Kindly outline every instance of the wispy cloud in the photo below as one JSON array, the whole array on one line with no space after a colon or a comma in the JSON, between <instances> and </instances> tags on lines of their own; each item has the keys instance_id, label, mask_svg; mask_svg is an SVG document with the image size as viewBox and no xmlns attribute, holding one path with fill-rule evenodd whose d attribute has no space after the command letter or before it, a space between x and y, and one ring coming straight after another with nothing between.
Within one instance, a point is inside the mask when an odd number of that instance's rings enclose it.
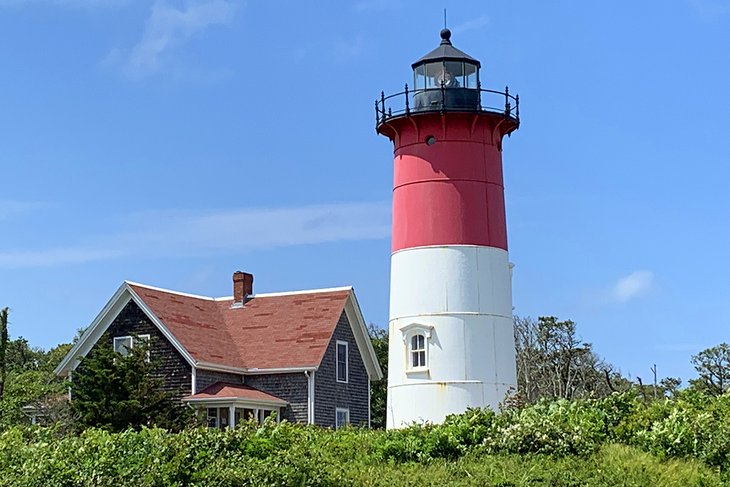
<instances>
[{"instance_id":1,"label":"wispy cloud","mask_svg":"<svg viewBox=\"0 0 730 487\"><path fill-rule=\"evenodd\" d=\"M730 3L726 0L689 0L689 3L702 18L706 20L714 20L721 17L730 14Z\"/></svg>"},{"instance_id":2,"label":"wispy cloud","mask_svg":"<svg viewBox=\"0 0 730 487\"><path fill-rule=\"evenodd\" d=\"M115 7L129 3L132 0L0 0L0 7L9 6L29 6L42 4L59 6L64 7L87 8L100 8Z\"/></svg>"},{"instance_id":3,"label":"wispy cloud","mask_svg":"<svg viewBox=\"0 0 730 487\"><path fill-rule=\"evenodd\" d=\"M84 238L85 244L62 247L0 251L0 268L42 267L73 264L127 257L179 257L209 254L213 252L244 252L259 248L281 247L343 241L378 239L387 237L390 232L390 205L384 202L370 203L347 203L287 208L248 208L206 212L168 211L128 215L125 219L125 230L106 236L89 236Z\"/></svg>"},{"instance_id":4,"label":"wispy cloud","mask_svg":"<svg viewBox=\"0 0 730 487\"><path fill-rule=\"evenodd\" d=\"M151 244L162 243L166 245L171 244L178 249L189 250L218 248L223 249L247 249L269 246L283 246L311 244L343 240L356 240L382 237L389 234L390 206L383 203L343 203L336 204L286 208L235 209L207 213L187 212L154 212L133 216L144 227L131 236L134 240L142 239Z\"/></svg>"},{"instance_id":5,"label":"wispy cloud","mask_svg":"<svg viewBox=\"0 0 730 487\"><path fill-rule=\"evenodd\" d=\"M624 303L645 295L652 290L654 283L654 276L652 272L643 270L632 272L632 273L617 280L610 292L610 297L614 302Z\"/></svg>"},{"instance_id":6,"label":"wispy cloud","mask_svg":"<svg viewBox=\"0 0 730 487\"><path fill-rule=\"evenodd\" d=\"M84 263L109 259L121 256L120 251L115 251L111 249L101 249L86 247L68 247L66 248L57 248L33 250L5 251L0 251L0 268L8 269L21 268L33 268Z\"/></svg>"},{"instance_id":7,"label":"wispy cloud","mask_svg":"<svg viewBox=\"0 0 730 487\"><path fill-rule=\"evenodd\" d=\"M450 29L454 34L458 34L473 30L481 29L482 28L489 24L490 19L485 15L483 15L478 17L459 24Z\"/></svg>"},{"instance_id":8,"label":"wispy cloud","mask_svg":"<svg viewBox=\"0 0 730 487\"><path fill-rule=\"evenodd\" d=\"M182 46L195 36L200 34L210 27L229 23L235 14L236 6L233 2L226 0L188 0L183 7L178 8L162 0L155 0L150 16L147 20L144 32L139 42L128 51L117 49L111 51L103 63L108 66L120 67L127 76L133 79L140 79L160 72L174 51Z\"/></svg>"},{"instance_id":9,"label":"wispy cloud","mask_svg":"<svg viewBox=\"0 0 730 487\"><path fill-rule=\"evenodd\" d=\"M6 220L28 214L42 209L48 207L47 203L39 202L4 200L0 200L0 221Z\"/></svg>"}]
</instances>

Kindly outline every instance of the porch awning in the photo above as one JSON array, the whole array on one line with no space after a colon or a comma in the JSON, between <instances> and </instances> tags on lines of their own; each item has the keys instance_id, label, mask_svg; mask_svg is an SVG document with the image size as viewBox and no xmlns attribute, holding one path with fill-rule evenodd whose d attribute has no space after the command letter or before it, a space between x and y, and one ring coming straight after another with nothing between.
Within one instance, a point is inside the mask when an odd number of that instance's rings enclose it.
<instances>
[{"instance_id":1,"label":"porch awning","mask_svg":"<svg viewBox=\"0 0 730 487\"><path fill-rule=\"evenodd\" d=\"M200 405L229 404L245 406L259 406L282 407L287 405L287 402L275 396L243 384L234 384L222 382L217 382L212 385L199 392L196 394L184 397L183 401L192 405Z\"/></svg>"}]
</instances>

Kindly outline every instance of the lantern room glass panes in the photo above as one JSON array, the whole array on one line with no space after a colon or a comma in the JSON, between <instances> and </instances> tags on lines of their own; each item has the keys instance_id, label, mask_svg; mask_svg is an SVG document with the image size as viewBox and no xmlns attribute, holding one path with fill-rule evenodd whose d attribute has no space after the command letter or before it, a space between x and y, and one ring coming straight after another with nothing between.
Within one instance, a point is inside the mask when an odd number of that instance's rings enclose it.
<instances>
[{"instance_id":1,"label":"lantern room glass panes","mask_svg":"<svg viewBox=\"0 0 730 487\"><path fill-rule=\"evenodd\" d=\"M439 62L428 63L417 66L414 70L414 84L415 90L432 89L437 89L441 87L443 82L444 88L465 88L476 89L478 86L478 69L476 64L459 61L437 61Z\"/></svg>"},{"instance_id":2,"label":"lantern room glass panes","mask_svg":"<svg viewBox=\"0 0 730 487\"><path fill-rule=\"evenodd\" d=\"M464 82L463 87L473 89L477 89L479 80L478 75L478 71L477 66L469 63L464 63Z\"/></svg>"}]
</instances>

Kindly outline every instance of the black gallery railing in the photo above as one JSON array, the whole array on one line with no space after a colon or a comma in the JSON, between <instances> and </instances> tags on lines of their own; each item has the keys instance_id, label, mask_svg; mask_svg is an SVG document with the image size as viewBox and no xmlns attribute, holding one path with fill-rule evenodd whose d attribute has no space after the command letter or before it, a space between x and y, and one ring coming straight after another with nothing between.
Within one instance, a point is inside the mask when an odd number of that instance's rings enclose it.
<instances>
[{"instance_id":1,"label":"black gallery railing","mask_svg":"<svg viewBox=\"0 0 730 487\"><path fill-rule=\"evenodd\" d=\"M405 91L387 96L382 91L380 99L375 101L376 123L376 128L391 118L418 113L429 112L446 112L450 111L469 112L483 111L502 115L519 123L519 95L511 95L507 86L504 92L478 88L449 88L445 87L414 90L409 90L406 83Z\"/></svg>"}]
</instances>

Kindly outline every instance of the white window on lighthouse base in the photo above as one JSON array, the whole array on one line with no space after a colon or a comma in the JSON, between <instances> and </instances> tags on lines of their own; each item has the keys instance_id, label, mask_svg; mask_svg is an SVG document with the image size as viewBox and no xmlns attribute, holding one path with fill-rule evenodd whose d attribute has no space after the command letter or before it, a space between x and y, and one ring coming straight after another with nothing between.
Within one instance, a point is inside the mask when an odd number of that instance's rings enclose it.
<instances>
[{"instance_id":1,"label":"white window on lighthouse base","mask_svg":"<svg viewBox=\"0 0 730 487\"><path fill-rule=\"evenodd\" d=\"M428 360L429 356L429 343L432 327L417 323L413 323L401 329L406 350L406 365L405 370L407 374L411 373L428 372L429 368L429 364Z\"/></svg>"}]
</instances>

